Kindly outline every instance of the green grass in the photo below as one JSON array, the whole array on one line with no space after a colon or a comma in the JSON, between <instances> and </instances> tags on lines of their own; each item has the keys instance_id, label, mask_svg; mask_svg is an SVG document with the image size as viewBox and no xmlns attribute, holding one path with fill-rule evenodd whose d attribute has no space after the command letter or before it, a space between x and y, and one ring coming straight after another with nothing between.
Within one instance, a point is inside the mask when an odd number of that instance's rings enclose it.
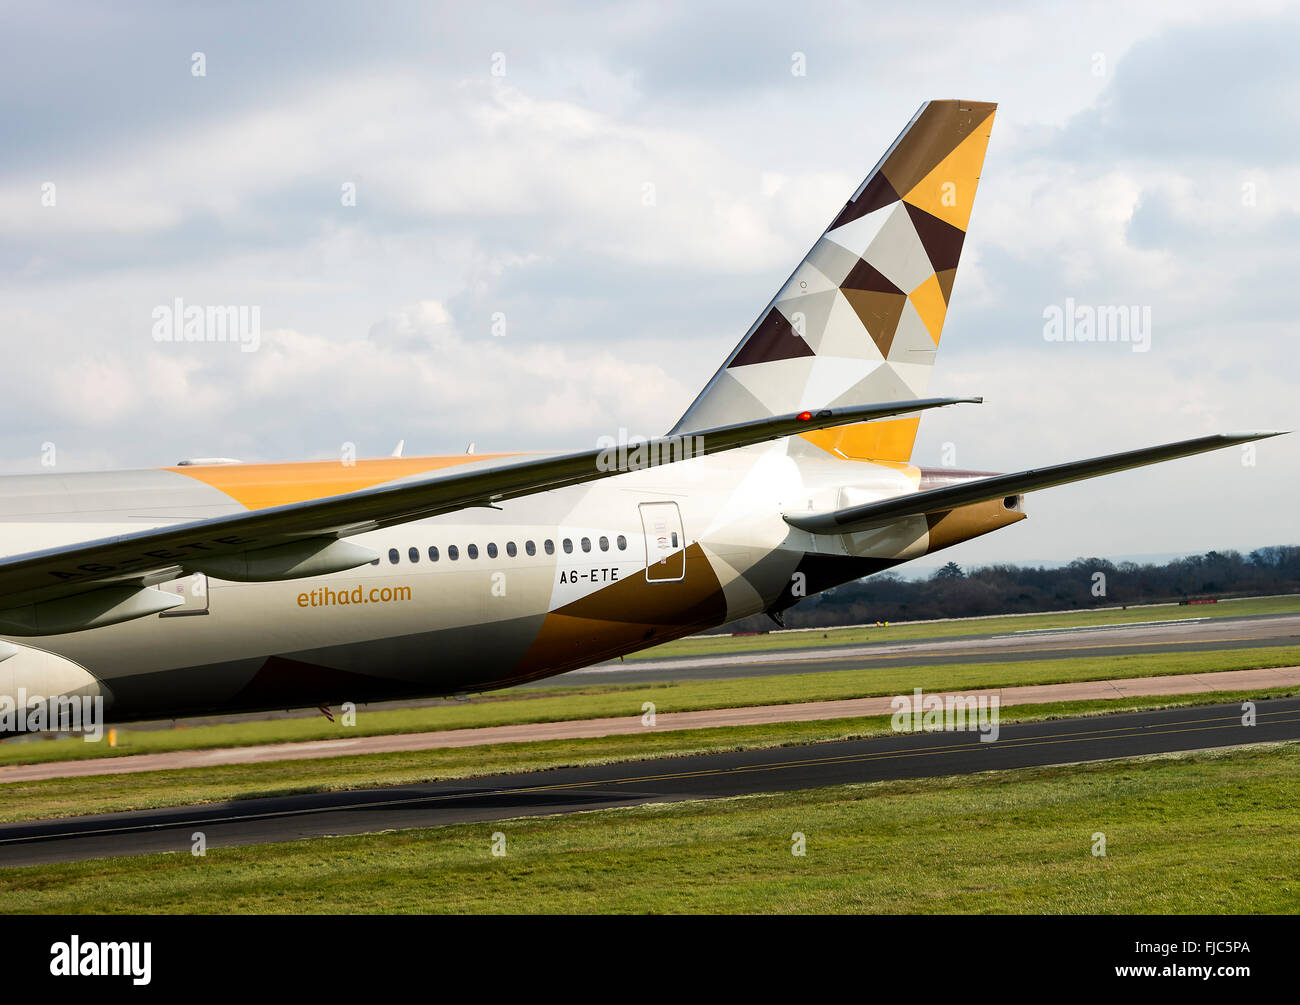
<instances>
[{"instance_id":1,"label":"green grass","mask_svg":"<svg viewBox=\"0 0 1300 1005\"><path fill-rule=\"evenodd\" d=\"M1300 909L1300 787L1297 743L1232 750L754 796L236 848L210 848L205 858L179 853L5 870L0 912L101 913L583 912L1176 913L1294 913ZM492 857L491 834L505 833L507 855ZM795 831L806 836L806 856L790 854ZM1091 854L1096 832L1106 834L1106 857Z\"/></svg>"},{"instance_id":2,"label":"green grass","mask_svg":"<svg viewBox=\"0 0 1300 1005\"><path fill-rule=\"evenodd\" d=\"M418 708L358 710L356 727L344 727L321 718L249 721L184 729L119 731L119 747L68 739L0 745L0 765L270 743L622 716L641 716L643 702L654 702L658 713L892 695L921 687L929 691L1029 685L1161 675L1172 675L1300 664L1300 647L1267 647L1222 651L1124 655L1015 662L882 667L798 674L640 685L610 685L564 690L561 694L515 691L484 700Z\"/></svg>"},{"instance_id":3,"label":"green grass","mask_svg":"<svg viewBox=\"0 0 1300 1005\"><path fill-rule=\"evenodd\" d=\"M586 739L542 741L397 753L354 755L314 760L272 762L10 783L0 788L6 799L0 805L0 822L216 802L259 797L417 783L511 772L540 771L554 768L831 741L890 734L890 716L882 716L676 731ZM1001 709L1001 723L1036 721L1066 716L1098 715L1146 709L1181 707L1293 696L1295 689L1278 688L1266 690L1050 703Z\"/></svg>"},{"instance_id":4,"label":"green grass","mask_svg":"<svg viewBox=\"0 0 1300 1005\"><path fill-rule=\"evenodd\" d=\"M1002 633L1061 627L1085 627L1139 622L1292 613L1300 610L1300 595L1272 598L1247 598L1224 600L1212 605L1167 605L1032 615L952 620L923 623L896 623L885 627L847 628L774 633L756 636L701 635L679 640L625 657L628 661L684 656L719 655L766 650L774 651L819 646L880 643Z\"/></svg>"}]
</instances>

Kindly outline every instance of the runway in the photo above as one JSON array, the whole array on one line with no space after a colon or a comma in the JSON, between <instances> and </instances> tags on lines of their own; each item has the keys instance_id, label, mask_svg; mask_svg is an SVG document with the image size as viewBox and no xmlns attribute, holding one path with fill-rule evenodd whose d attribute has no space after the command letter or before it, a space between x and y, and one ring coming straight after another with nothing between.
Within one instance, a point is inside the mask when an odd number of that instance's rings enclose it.
<instances>
[{"instance_id":1,"label":"runway","mask_svg":"<svg viewBox=\"0 0 1300 1005\"><path fill-rule=\"evenodd\" d=\"M205 834L209 859L219 847L563 813L691 799L713 798L876 781L1019 768L1252 743L1300 739L1300 698L1258 702L1256 725L1243 726L1241 705L1233 704L1003 726L996 742L981 742L979 732L912 733L864 740L732 752L376 789L246 800L203 807L173 808L0 825L0 867L157 852L189 854L196 831Z\"/></svg>"},{"instance_id":2,"label":"runway","mask_svg":"<svg viewBox=\"0 0 1300 1005\"><path fill-rule=\"evenodd\" d=\"M549 687L561 682L640 683L718 679L927 664L958 664L1112 656L1139 653L1173 653L1291 645L1300 645L1300 613L1157 621L1158 611L1149 623L1054 629L906 641L764 649L717 655L635 659L576 670L536 684Z\"/></svg>"}]
</instances>

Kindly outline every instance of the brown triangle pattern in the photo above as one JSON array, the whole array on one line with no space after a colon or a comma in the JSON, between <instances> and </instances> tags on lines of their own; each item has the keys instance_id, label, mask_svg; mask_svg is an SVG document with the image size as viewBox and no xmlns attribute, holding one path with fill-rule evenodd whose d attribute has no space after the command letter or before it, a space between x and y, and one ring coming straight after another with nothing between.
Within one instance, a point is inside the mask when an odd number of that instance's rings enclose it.
<instances>
[{"instance_id":1,"label":"brown triangle pattern","mask_svg":"<svg viewBox=\"0 0 1300 1005\"><path fill-rule=\"evenodd\" d=\"M867 182L860 193L846 204L842 211L831 224L827 231L833 230L847 223L857 219L877 209L897 201L901 198L882 173L876 172Z\"/></svg>"},{"instance_id":2,"label":"brown triangle pattern","mask_svg":"<svg viewBox=\"0 0 1300 1005\"><path fill-rule=\"evenodd\" d=\"M964 240L964 233L956 227L908 203L904 203L915 230L936 272L955 269L958 264Z\"/></svg>"},{"instance_id":3,"label":"brown triangle pattern","mask_svg":"<svg viewBox=\"0 0 1300 1005\"><path fill-rule=\"evenodd\" d=\"M893 294L903 294L904 292L867 261L860 259L840 285L842 290L855 290Z\"/></svg>"},{"instance_id":4,"label":"brown triangle pattern","mask_svg":"<svg viewBox=\"0 0 1300 1005\"><path fill-rule=\"evenodd\" d=\"M882 357L888 356L907 297L901 293L845 289L841 292L852 307L881 353Z\"/></svg>"},{"instance_id":5,"label":"brown triangle pattern","mask_svg":"<svg viewBox=\"0 0 1300 1005\"><path fill-rule=\"evenodd\" d=\"M788 320L774 307L760 324L755 328L740 350L729 364L728 368L816 355L814 351L800 335L796 333Z\"/></svg>"},{"instance_id":6,"label":"brown triangle pattern","mask_svg":"<svg viewBox=\"0 0 1300 1005\"><path fill-rule=\"evenodd\" d=\"M953 268L936 273L936 276L946 305L951 303L951 294L957 269Z\"/></svg>"},{"instance_id":7,"label":"brown triangle pattern","mask_svg":"<svg viewBox=\"0 0 1300 1005\"><path fill-rule=\"evenodd\" d=\"M895 190L906 194L950 153L967 136L996 109L995 103L948 101L934 101L927 104L916 121L902 137L881 168L880 173L886 176Z\"/></svg>"}]
</instances>

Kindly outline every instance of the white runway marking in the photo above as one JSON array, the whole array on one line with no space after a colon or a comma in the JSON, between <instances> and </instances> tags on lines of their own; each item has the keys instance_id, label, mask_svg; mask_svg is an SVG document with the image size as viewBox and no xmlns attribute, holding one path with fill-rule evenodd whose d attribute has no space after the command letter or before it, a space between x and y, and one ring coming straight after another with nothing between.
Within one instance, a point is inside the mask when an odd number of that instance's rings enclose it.
<instances>
[{"instance_id":1,"label":"white runway marking","mask_svg":"<svg viewBox=\"0 0 1300 1005\"><path fill-rule=\"evenodd\" d=\"M1073 632L1104 631L1131 628L1142 628L1180 626L1200 623L1210 620L1207 616L1198 618L1172 619L1167 620L1068 627L1060 627L1020 630L1013 633L990 636L994 639L1004 639L1038 635L1048 635Z\"/></svg>"}]
</instances>

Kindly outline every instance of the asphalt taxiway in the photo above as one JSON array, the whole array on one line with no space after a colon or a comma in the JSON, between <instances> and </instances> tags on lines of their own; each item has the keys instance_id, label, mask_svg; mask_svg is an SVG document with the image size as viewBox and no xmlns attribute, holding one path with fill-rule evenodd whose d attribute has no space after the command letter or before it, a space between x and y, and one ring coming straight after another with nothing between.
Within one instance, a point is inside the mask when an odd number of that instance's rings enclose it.
<instances>
[{"instance_id":1,"label":"asphalt taxiway","mask_svg":"<svg viewBox=\"0 0 1300 1005\"><path fill-rule=\"evenodd\" d=\"M1010 663L1019 661L1076 658L1103 658L1117 655L1215 651L1300 644L1300 613L1158 620L1160 613L1152 611L1152 619L1141 623L1006 632L906 641L780 648L782 636L769 636L772 648L715 655L630 659L577 670L539 682L538 687L568 682L637 683L718 679L927 664Z\"/></svg>"},{"instance_id":2,"label":"asphalt taxiway","mask_svg":"<svg viewBox=\"0 0 1300 1005\"><path fill-rule=\"evenodd\" d=\"M806 789L843 784L1030 767L1300 738L1300 698L1258 702L1256 724L1244 725L1241 705L1206 706L1002 726L995 742L982 742L978 731L908 733L864 740L730 752L364 790L305 794L218 804L66 818L0 825L0 867L174 851L188 857L196 831L204 834L209 851L219 847L573 812L650 803Z\"/></svg>"}]
</instances>

